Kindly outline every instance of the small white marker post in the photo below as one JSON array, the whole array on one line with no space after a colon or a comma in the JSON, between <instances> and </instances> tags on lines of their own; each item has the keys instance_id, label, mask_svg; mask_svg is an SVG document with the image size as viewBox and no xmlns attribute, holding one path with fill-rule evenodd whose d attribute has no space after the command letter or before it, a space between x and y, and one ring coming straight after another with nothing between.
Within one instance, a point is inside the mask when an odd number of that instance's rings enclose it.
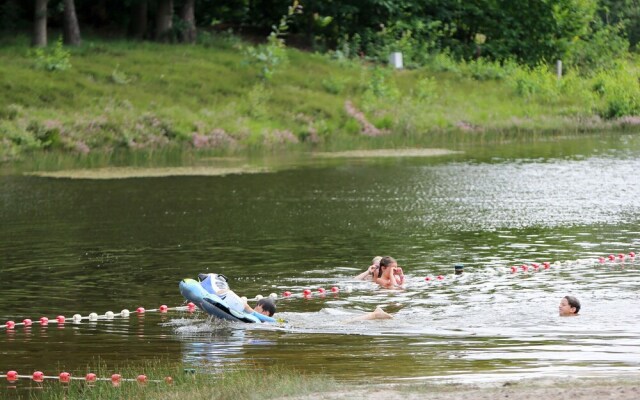
<instances>
[{"instance_id":1,"label":"small white marker post","mask_svg":"<svg viewBox=\"0 0 640 400\"><path fill-rule=\"evenodd\" d=\"M390 54L389 63L394 69L403 69L403 56L401 52L394 52Z\"/></svg>"},{"instance_id":2,"label":"small white marker post","mask_svg":"<svg viewBox=\"0 0 640 400\"><path fill-rule=\"evenodd\" d=\"M557 60L556 63L556 70L557 78L560 79L562 78L562 62L561 60Z\"/></svg>"}]
</instances>

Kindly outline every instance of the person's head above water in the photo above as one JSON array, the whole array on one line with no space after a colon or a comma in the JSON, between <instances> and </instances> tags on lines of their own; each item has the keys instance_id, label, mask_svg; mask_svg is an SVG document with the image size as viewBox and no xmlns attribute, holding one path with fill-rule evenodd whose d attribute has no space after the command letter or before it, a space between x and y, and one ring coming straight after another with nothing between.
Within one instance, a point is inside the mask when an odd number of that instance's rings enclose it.
<instances>
[{"instance_id":1,"label":"person's head above water","mask_svg":"<svg viewBox=\"0 0 640 400\"><path fill-rule=\"evenodd\" d=\"M579 300L573 296L564 296L561 301L559 307L559 316L573 316L577 315L581 307Z\"/></svg>"},{"instance_id":2,"label":"person's head above water","mask_svg":"<svg viewBox=\"0 0 640 400\"><path fill-rule=\"evenodd\" d=\"M380 267L378 270L378 277L382 277L382 275L385 269L394 265L394 263L397 267L397 263L396 261L393 257L387 256L385 256L381 258L380 263Z\"/></svg>"},{"instance_id":3,"label":"person's head above water","mask_svg":"<svg viewBox=\"0 0 640 400\"><path fill-rule=\"evenodd\" d=\"M276 311L276 307L274 301L269 298L263 298L259 300L253 310L261 314L266 315L270 317L274 315Z\"/></svg>"}]
</instances>

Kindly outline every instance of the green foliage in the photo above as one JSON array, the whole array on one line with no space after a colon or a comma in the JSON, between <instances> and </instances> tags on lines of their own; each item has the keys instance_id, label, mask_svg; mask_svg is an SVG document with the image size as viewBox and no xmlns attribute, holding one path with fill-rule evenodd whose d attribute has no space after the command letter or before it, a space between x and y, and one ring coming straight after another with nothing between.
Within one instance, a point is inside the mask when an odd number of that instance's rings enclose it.
<instances>
[{"instance_id":1,"label":"green foliage","mask_svg":"<svg viewBox=\"0 0 640 400\"><path fill-rule=\"evenodd\" d=\"M124 71L119 70L119 65L116 65L116 66L112 72L110 78L112 83L119 85L125 85L130 84L131 80L126 74Z\"/></svg>"},{"instance_id":2,"label":"green foliage","mask_svg":"<svg viewBox=\"0 0 640 400\"><path fill-rule=\"evenodd\" d=\"M378 99L395 99L399 94L397 88L393 85L392 78L392 74L390 69L379 67L374 67L371 71L371 73L368 79L368 84L366 92Z\"/></svg>"},{"instance_id":3,"label":"green foliage","mask_svg":"<svg viewBox=\"0 0 640 400\"><path fill-rule=\"evenodd\" d=\"M388 26L382 25L381 30L376 33L373 41L367 44L366 50L369 55L376 58L381 62L387 62L390 54L394 52L402 52L404 64L408 67L416 67L423 64L428 55L435 46L435 38L441 24L437 22L426 24L422 21L418 19L410 19L403 21L397 21L391 22Z\"/></svg>"},{"instance_id":4,"label":"green foliage","mask_svg":"<svg viewBox=\"0 0 640 400\"><path fill-rule=\"evenodd\" d=\"M558 98L558 79L549 69L547 65L541 63L534 67L524 67L516 69L513 74L509 77L508 82L517 95L530 99L534 96L545 99L548 103L552 103Z\"/></svg>"},{"instance_id":5,"label":"green foliage","mask_svg":"<svg viewBox=\"0 0 640 400\"><path fill-rule=\"evenodd\" d=\"M210 32L202 29L197 31L196 43L207 48L240 48L242 44L240 37L234 34L231 28L221 32Z\"/></svg>"},{"instance_id":6,"label":"green foliage","mask_svg":"<svg viewBox=\"0 0 640 400\"><path fill-rule=\"evenodd\" d=\"M533 67L544 60L551 62L558 59L584 70L597 70L625 52L625 39L634 47L640 39L640 10L637 0L479 0L471 1L449 0L359 0L329 1L309 0L304 2L305 14L299 18L294 18L301 10L298 0L261 0L236 2L222 1L195 1L196 22L211 29L199 29L198 43L208 47L238 46L237 37L228 33L229 29L241 27L244 32L271 32L265 45L247 47L245 55L247 63L255 65L260 79L270 82L276 72L286 67L287 53L282 51L285 35L293 34L296 44L314 49L330 50L337 59L363 59L385 64L391 52L402 51L406 67L413 68L432 64L434 54L447 53L455 60L483 59L502 62L511 58ZM125 34L137 1L110 2L108 8L101 2L94 7L78 5L79 20L92 32L113 32ZM33 3L13 1L0 2L0 28L12 32L32 24ZM48 70L57 70L68 67L64 62L53 60L49 54L41 54L39 65ZM473 73L479 79L496 79L495 74L483 66L473 65ZM176 15L170 36L176 36L188 26ZM51 3L50 9L56 9L54 18L59 19L61 1ZM157 7L151 6L149 10L152 14ZM288 9L284 16L280 10ZM182 2L176 2L176 10ZM223 29L220 33L211 33Z\"/></svg>"},{"instance_id":7,"label":"green foliage","mask_svg":"<svg viewBox=\"0 0 640 400\"><path fill-rule=\"evenodd\" d=\"M359 122L352 118L351 118L347 120L346 121L343 126L343 132L349 135L356 135L360 133L361 129Z\"/></svg>"},{"instance_id":8,"label":"green foliage","mask_svg":"<svg viewBox=\"0 0 640 400\"><path fill-rule=\"evenodd\" d=\"M392 128L394 124L394 119L393 117L389 115L385 115L374 120L373 123L376 128L384 130L388 130Z\"/></svg>"},{"instance_id":9,"label":"green foliage","mask_svg":"<svg viewBox=\"0 0 640 400\"><path fill-rule=\"evenodd\" d=\"M270 81L276 71L284 66L288 61L284 36L288 33L289 25L296 14L299 14L303 11L298 0L293 0L292 5L288 7L288 13L282 16L278 25L274 25L270 34L267 39L267 44L260 46L250 46L245 49L246 58L245 63L257 65L259 69L259 77L265 81Z\"/></svg>"},{"instance_id":10,"label":"green foliage","mask_svg":"<svg viewBox=\"0 0 640 400\"><path fill-rule=\"evenodd\" d=\"M502 64L496 61L489 61L483 58L481 58L468 63L467 62L467 67L471 76L477 80L498 80L505 79L509 74L513 72L515 65L515 61L507 61Z\"/></svg>"},{"instance_id":11,"label":"green foliage","mask_svg":"<svg viewBox=\"0 0 640 400\"><path fill-rule=\"evenodd\" d=\"M450 53L440 52L438 68L430 65L419 70L398 71L361 62L337 62L329 57L284 48L290 62L268 82L256 81L253 70L236 68L244 54L224 43L189 46L170 46L150 43L100 42L92 47L88 41L86 47L76 50L73 69L63 74L50 74L43 80L40 72L29 67L33 60L17 47L0 53L0 77L8 77L0 87L0 158L9 159L31 150L54 149L76 152L107 152L119 148L149 150L171 147L210 148L211 143L233 143L234 152L252 145L262 148L270 143L293 142L294 135L311 143L340 146L344 139L364 138L361 122L345 112L347 102L353 104L364 119L387 132L389 139L403 137L416 143L435 134L463 129L468 132L519 130L574 128L596 113L611 118L632 113L636 108L637 71L627 64L625 72L600 73L596 81L570 70L560 81L544 63L533 67L517 67L511 62L456 62ZM118 79L128 83L114 85ZM604 126L595 123L592 129Z\"/></svg>"},{"instance_id":12,"label":"green foliage","mask_svg":"<svg viewBox=\"0 0 640 400\"><path fill-rule=\"evenodd\" d=\"M30 122L27 128L27 131L31 132L42 148L49 149L60 147L61 143L61 125L55 121L45 121L45 124L35 120Z\"/></svg>"},{"instance_id":13,"label":"green foliage","mask_svg":"<svg viewBox=\"0 0 640 400\"><path fill-rule=\"evenodd\" d=\"M359 57L360 53L362 50L362 41L361 37L357 32L352 36L347 35L349 34L344 34L337 39L337 44L335 52L333 53L334 57L339 60L350 59L354 58Z\"/></svg>"},{"instance_id":14,"label":"green foliage","mask_svg":"<svg viewBox=\"0 0 640 400\"><path fill-rule=\"evenodd\" d=\"M600 72L594 77L593 90L603 99L603 104L600 109L600 113L603 117L608 119L629 116L640 115L640 87L638 82L639 76L638 71L632 68L628 65L620 65L618 68Z\"/></svg>"},{"instance_id":15,"label":"green foliage","mask_svg":"<svg viewBox=\"0 0 640 400\"><path fill-rule=\"evenodd\" d=\"M621 36L621 26L603 26L598 28L591 34L583 38L577 38L569 47L566 59L567 64L586 72L609 68L613 67L615 63L624 58L625 54L628 52L629 44L627 40Z\"/></svg>"},{"instance_id":16,"label":"green foliage","mask_svg":"<svg viewBox=\"0 0 640 400\"><path fill-rule=\"evenodd\" d=\"M15 121L0 120L0 141L9 146L15 147L10 152L17 152L35 150L43 147L42 142L35 137L33 133L27 130Z\"/></svg>"},{"instance_id":17,"label":"green foliage","mask_svg":"<svg viewBox=\"0 0 640 400\"><path fill-rule=\"evenodd\" d=\"M342 94L346 86L349 82L348 78L337 76L332 76L321 81L323 87L328 93L336 95Z\"/></svg>"},{"instance_id":18,"label":"green foliage","mask_svg":"<svg viewBox=\"0 0 640 400\"><path fill-rule=\"evenodd\" d=\"M19 116L24 114L24 109L22 106L15 104L10 104L5 107L0 108L0 120L15 120Z\"/></svg>"},{"instance_id":19,"label":"green foliage","mask_svg":"<svg viewBox=\"0 0 640 400\"><path fill-rule=\"evenodd\" d=\"M71 64L70 60L71 56L70 52L64 49L63 44L61 36L56 42L52 49L44 48L36 48L33 52L35 59L35 67L38 69L42 69L48 71L64 71L71 68Z\"/></svg>"},{"instance_id":20,"label":"green foliage","mask_svg":"<svg viewBox=\"0 0 640 400\"><path fill-rule=\"evenodd\" d=\"M600 7L598 11L602 23L608 26L618 27L621 29L620 36L628 39L630 46L637 50L637 46L640 41L640 8L637 0L599 0Z\"/></svg>"},{"instance_id":21,"label":"green foliage","mask_svg":"<svg viewBox=\"0 0 640 400\"><path fill-rule=\"evenodd\" d=\"M461 73L461 66L464 66L464 62L459 62L454 59L448 52L439 52L432 55L428 60L426 65L431 69L436 72L450 72L456 74Z\"/></svg>"},{"instance_id":22,"label":"green foliage","mask_svg":"<svg viewBox=\"0 0 640 400\"><path fill-rule=\"evenodd\" d=\"M414 95L418 102L423 103L430 103L438 99L437 88L437 83L434 77L426 77L421 79L417 81L416 87L414 91Z\"/></svg>"},{"instance_id":23,"label":"green foliage","mask_svg":"<svg viewBox=\"0 0 640 400\"><path fill-rule=\"evenodd\" d=\"M256 119L263 119L268 116L268 112L267 107L271 97L271 91L266 88L264 84L260 83L255 85L248 91L246 96L247 98L247 115Z\"/></svg>"}]
</instances>

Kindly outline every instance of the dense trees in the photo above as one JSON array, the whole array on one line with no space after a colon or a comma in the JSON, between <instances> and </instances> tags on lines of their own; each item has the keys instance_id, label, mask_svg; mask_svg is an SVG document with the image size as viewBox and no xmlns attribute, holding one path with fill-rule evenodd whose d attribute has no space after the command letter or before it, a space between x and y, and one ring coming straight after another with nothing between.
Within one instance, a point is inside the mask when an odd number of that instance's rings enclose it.
<instances>
[{"instance_id":1,"label":"dense trees","mask_svg":"<svg viewBox=\"0 0 640 400\"><path fill-rule=\"evenodd\" d=\"M469 59L480 56L498 60L513 58L531 64L544 60L551 61L557 57L574 57L578 60L592 60L601 50L588 48L594 42L596 47L613 40L617 48L626 46L626 39L634 49L640 40L640 0L359 0L303 0L304 14L293 21L291 32L295 36L291 42L321 50L339 48L356 54L374 57L392 47L403 47L415 53L414 58L429 53L445 51L457 57ZM32 25L33 45L43 46L47 41L47 15L50 29L63 32L66 44L80 43L80 25L97 34L118 34L140 39L193 43L197 37L196 27L203 29L232 29L236 32L265 37L291 4L290 0L36 0L30 1L0 0L0 21L22 21L16 27Z\"/></svg>"}]
</instances>

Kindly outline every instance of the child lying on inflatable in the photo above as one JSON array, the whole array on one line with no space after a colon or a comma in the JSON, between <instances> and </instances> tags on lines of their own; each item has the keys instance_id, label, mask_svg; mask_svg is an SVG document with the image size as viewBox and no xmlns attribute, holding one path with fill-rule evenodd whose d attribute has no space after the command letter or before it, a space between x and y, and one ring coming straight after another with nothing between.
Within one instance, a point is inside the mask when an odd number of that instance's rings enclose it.
<instances>
[{"instance_id":1,"label":"child lying on inflatable","mask_svg":"<svg viewBox=\"0 0 640 400\"><path fill-rule=\"evenodd\" d=\"M192 279L183 279L180 283L180 290L183 296L194 303L209 314L218 318L235 321L248 322L277 322L275 318L272 318L276 310L274 302L269 298L264 298L259 300L255 308L251 308L244 299L241 298L230 289L225 276L220 274L211 273L207 274L199 274L199 282Z\"/></svg>"},{"instance_id":2,"label":"child lying on inflatable","mask_svg":"<svg viewBox=\"0 0 640 400\"><path fill-rule=\"evenodd\" d=\"M268 322L274 323L279 321L272 317L276 310L274 302L269 298L263 298L258 301L256 307L252 309L247 303L230 289L225 275L211 273L198 275L199 281L187 278L180 281L180 291L183 296L195 304L210 315L220 319L249 323ZM390 319L394 317L386 312L379 306L373 311L353 318L344 322L384 319Z\"/></svg>"}]
</instances>

